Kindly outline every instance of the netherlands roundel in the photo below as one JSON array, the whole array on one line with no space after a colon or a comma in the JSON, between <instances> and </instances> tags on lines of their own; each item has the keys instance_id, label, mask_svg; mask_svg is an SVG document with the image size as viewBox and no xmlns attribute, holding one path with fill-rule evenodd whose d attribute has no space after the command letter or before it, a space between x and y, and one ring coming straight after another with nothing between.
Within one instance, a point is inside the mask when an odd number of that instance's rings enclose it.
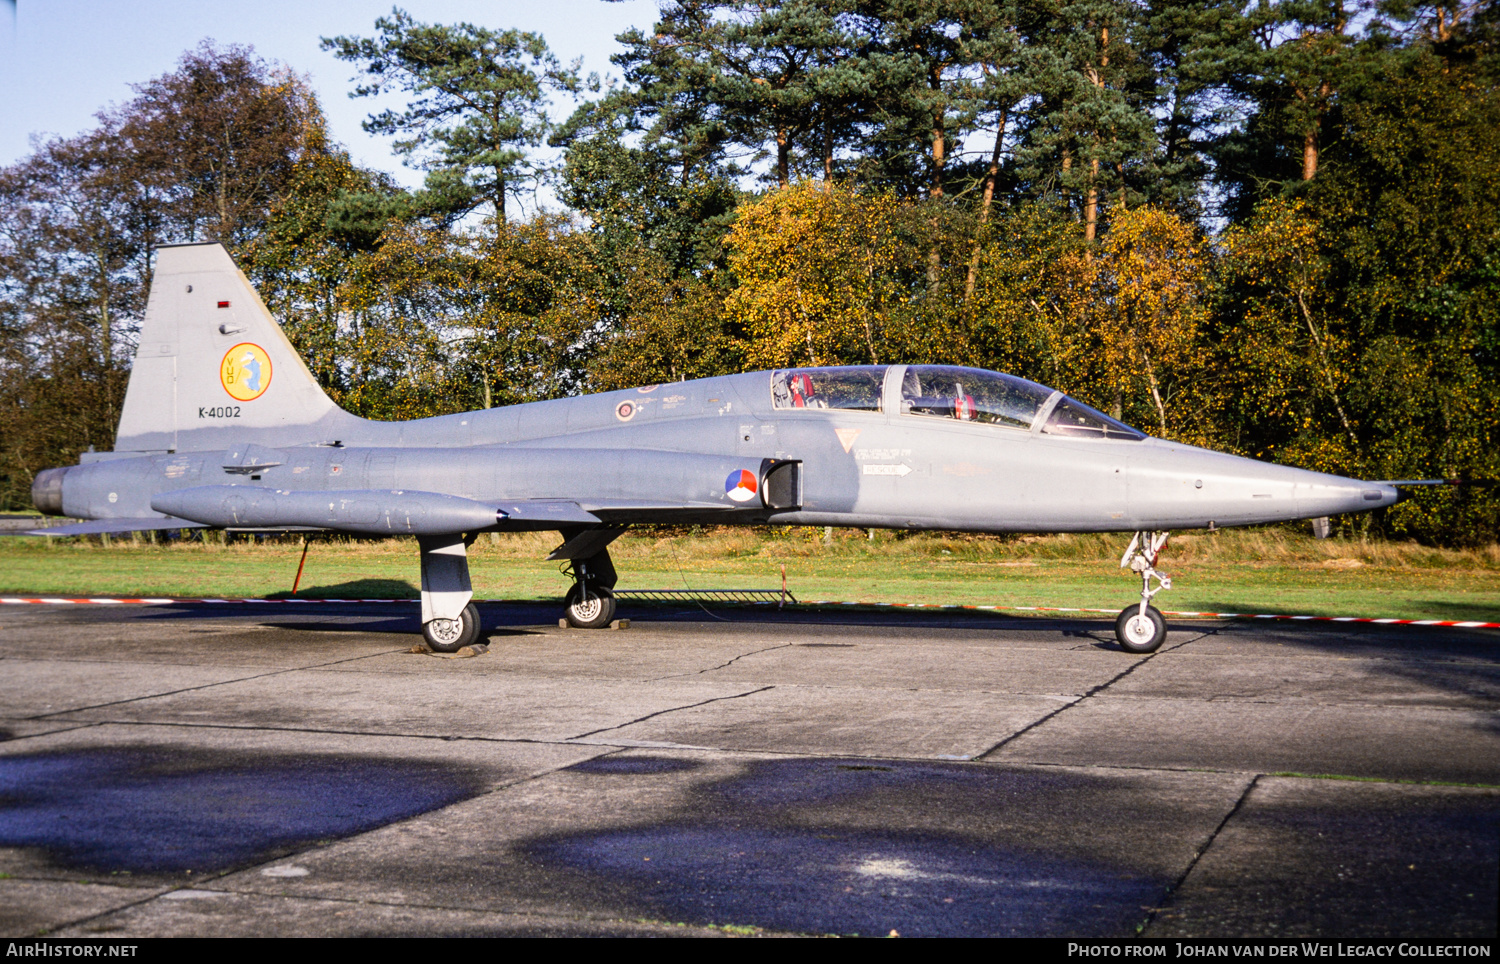
<instances>
[{"instance_id":1,"label":"netherlands roundel","mask_svg":"<svg viewBox=\"0 0 1500 964\"><path fill-rule=\"evenodd\" d=\"M725 482L726 493L730 499L736 502L745 502L755 497L758 488L755 474L747 470L742 469L730 473Z\"/></svg>"}]
</instances>

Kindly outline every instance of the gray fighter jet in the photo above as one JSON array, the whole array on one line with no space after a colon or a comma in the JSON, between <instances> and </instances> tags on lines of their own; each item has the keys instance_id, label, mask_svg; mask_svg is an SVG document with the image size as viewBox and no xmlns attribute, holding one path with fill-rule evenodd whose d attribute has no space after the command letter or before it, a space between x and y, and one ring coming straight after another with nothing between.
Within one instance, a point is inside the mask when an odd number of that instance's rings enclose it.
<instances>
[{"instance_id":1,"label":"gray fighter jet","mask_svg":"<svg viewBox=\"0 0 1500 964\"><path fill-rule=\"evenodd\" d=\"M1165 623L1150 599L1171 582L1154 567L1168 530L1246 525L1371 510L1397 502L1395 487L1273 465L1153 438L1043 385L991 371L940 365L892 365L762 371L401 422L375 422L344 413L326 396L245 277L218 243L161 248L113 452L86 453L78 465L43 471L35 480L32 497L40 511L93 521L44 530L54 535L210 527L238 530L310 530L417 537L420 549L422 633L432 649L451 652L475 640L480 630L465 551L483 531L557 530L563 541L549 558L572 561L566 616L575 627L603 627L613 617L616 574L606 547L632 524L799 525L1005 532L1133 532L1121 565L1141 575L1142 593L1116 620L1117 639L1131 653L1151 652L1164 641Z\"/></svg>"}]
</instances>

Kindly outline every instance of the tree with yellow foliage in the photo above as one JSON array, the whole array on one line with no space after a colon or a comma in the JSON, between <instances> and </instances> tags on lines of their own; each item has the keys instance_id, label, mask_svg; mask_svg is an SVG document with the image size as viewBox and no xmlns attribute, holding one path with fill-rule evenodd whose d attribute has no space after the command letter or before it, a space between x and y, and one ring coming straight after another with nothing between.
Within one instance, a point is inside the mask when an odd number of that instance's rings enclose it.
<instances>
[{"instance_id":1,"label":"tree with yellow foliage","mask_svg":"<svg viewBox=\"0 0 1500 964\"><path fill-rule=\"evenodd\" d=\"M900 294L888 281L900 262L899 249L889 229L892 198L867 198L840 184L804 182L744 207L725 241L738 286L726 300L726 313L742 326L749 343L750 364L762 367L880 362L885 320L891 300Z\"/></svg>"},{"instance_id":2,"label":"tree with yellow foliage","mask_svg":"<svg viewBox=\"0 0 1500 964\"><path fill-rule=\"evenodd\" d=\"M916 318L915 305L927 288L922 262L927 251L913 207L888 194L863 194L850 186L828 182L804 182L743 207L725 242L737 286L725 301L726 316L744 330L749 364L760 367L885 363L912 358L948 357L962 334L938 312Z\"/></svg>"},{"instance_id":3,"label":"tree with yellow foliage","mask_svg":"<svg viewBox=\"0 0 1500 964\"><path fill-rule=\"evenodd\" d=\"M1169 436L1184 429L1181 413L1170 411L1171 403L1190 386L1192 373L1201 365L1198 336L1209 314L1204 297L1210 267L1204 243L1196 227L1161 209L1145 207L1111 212L1110 230L1100 244L1072 250L1064 257L1058 279L1058 301L1062 304L1064 354L1091 373L1096 386L1091 393L1118 417L1127 417L1127 399L1148 398L1156 435Z\"/></svg>"},{"instance_id":4,"label":"tree with yellow foliage","mask_svg":"<svg viewBox=\"0 0 1500 964\"><path fill-rule=\"evenodd\" d=\"M1343 397L1349 381L1351 347L1325 318L1327 269L1319 226L1302 201L1273 199L1260 204L1248 223L1230 228L1223 238L1222 274L1232 296L1228 307L1234 316L1220 348L1233 354L1232 364L1224 364L1224 377L1234 388L1242 416L1237 420L1275 447L1294 445L1300 451L1294 460L1313 468L1344 473L1355 471L1360 455L1360 442ZM1334 432L1323 431L1325 413L1337 421ZM1265 451L1254 454L1266 456L1282 454Z\"/></svg>"}]
</instances>

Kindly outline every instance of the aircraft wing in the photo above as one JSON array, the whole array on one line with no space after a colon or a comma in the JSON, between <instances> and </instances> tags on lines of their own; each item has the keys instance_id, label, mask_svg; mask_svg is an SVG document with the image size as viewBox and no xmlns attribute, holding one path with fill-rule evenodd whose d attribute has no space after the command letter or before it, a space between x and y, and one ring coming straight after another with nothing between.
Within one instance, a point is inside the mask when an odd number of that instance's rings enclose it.
<instances>
[{"instance_id":1,"label":"aircraft wing","mask_svg":"<svg viewBox=\"0 0 1500 964\"><path fill-rule=\"evenodd\" d=\"M60 537L219 527L239 530L302 531L330 529L387 534L490 529L550 529L562 527L597 527L613 522L666 522L736 508L714 503L623 500L526 499L484 503L431 493L358 491L292 493L250 489L242 486L207 486L158 496L164 511L178 510L186 517L112 518L25 530L0 530L0 535Z\"/></svg>"},{"instance_id":2,"label":"aircraft wing","mask_svg":"<svg viewBox=\"0 0 1500 964\"><path fill-rule=\"evenodd\" d=\"M145 518L102 519L72 524L5 533L15 535L38 536L66 536L112 534L126 534L134 532L202 528L204 524L176 518Z\"/></svg>"},{"instance_id":3,"label":"aircraft wing","mask_svg":"<svg viewBox=\"0 0 1500 964\"><path fill-rule=\"evenodd\" d=\"M666 522L720 512L733 506L681 501L549 498L477 501L448 494L407 490L317 490L297 491L240 485L212 485L162 492L152 499L152 509L189 522L153 520L118 520L83 525L118 526L122 528L81 529L76 532L131 531L131 524L145 522L139 528L179 528L189 524L238 529L322 529L383 535L407 534L422 535L499 530L527 530L601 526L611 522ZM60 535L70 526L50 531Z\"/></svg>"}]
</instances>

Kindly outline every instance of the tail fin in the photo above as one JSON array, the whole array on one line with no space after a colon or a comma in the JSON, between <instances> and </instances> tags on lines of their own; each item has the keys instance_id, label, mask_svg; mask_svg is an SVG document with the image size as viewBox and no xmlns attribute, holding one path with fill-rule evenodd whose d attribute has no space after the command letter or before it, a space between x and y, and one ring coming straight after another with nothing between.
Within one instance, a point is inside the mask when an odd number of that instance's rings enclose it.
<instances>
[{"instance_id":1,"label":"tail fin","mask_svg":"<svg viewBox=\"0 0 1500 964\"><path fill-rule=\"evenodd\" d=\"M220 243L169 246L158 249L156 268L116 438L116 451L188 451L221 448L232 442L254 441L272 445L323 441L322 435L350 418L327 397L246 278Z\"/></svg>"}]
</instances>

